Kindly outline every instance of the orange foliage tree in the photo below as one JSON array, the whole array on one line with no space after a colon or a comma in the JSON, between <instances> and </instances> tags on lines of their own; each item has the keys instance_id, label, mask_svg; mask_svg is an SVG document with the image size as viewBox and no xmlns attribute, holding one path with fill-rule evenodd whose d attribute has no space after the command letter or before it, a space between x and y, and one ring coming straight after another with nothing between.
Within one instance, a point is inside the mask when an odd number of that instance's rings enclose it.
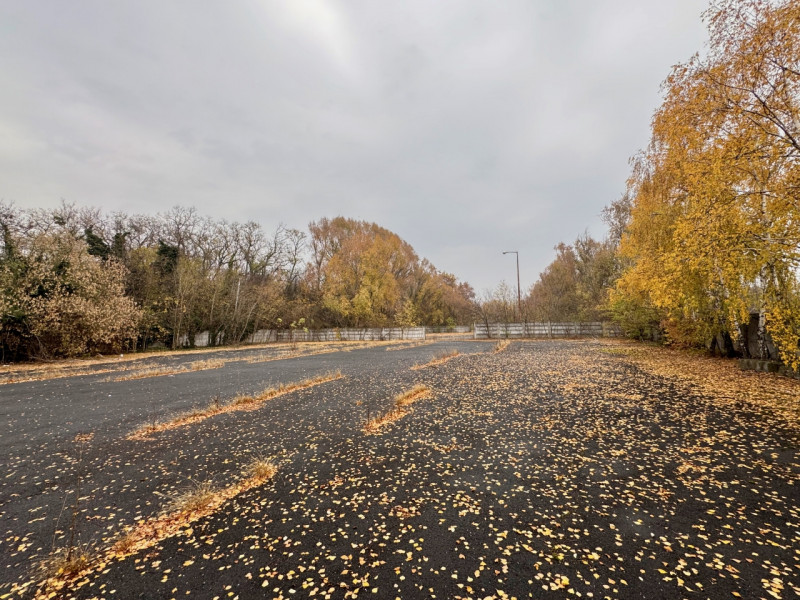
<instances>
[{"instance_id":1,"label":"orange foliage tree","mask_svg":"<svg viewBox=\"0 0 800 600\"><path fill-rule=\"evenodd\" d=\"M437 271L429 262L420 259L409 244L394 233L372 223L337 217L333 219L323 219L309 224L311 255L306 272L306 290L311 304L319 307L317 322L356 327L399 325L438 325L468 319L472 289L457 282L454 276Z\"/></svg>"}]
</instances>

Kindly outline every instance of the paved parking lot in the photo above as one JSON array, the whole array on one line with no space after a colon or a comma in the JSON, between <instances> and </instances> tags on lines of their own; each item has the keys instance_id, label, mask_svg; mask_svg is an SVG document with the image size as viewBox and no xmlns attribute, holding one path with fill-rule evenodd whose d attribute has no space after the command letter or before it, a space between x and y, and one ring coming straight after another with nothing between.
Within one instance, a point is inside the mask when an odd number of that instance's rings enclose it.
<instances>
[{"instance_id":1,"label":"paved parking lot","mask_svg":"<svg viewBox=\"0 0 800 600\"><path fill-rule=\"evenodd\" d=\"M1 386L0 404L3 414L2 565L4 583L0 594L32 595L38 581L32 566L74 536L102 554L125 529L161 514L171 498L196 482L211 481L222 488L236 482L244 465L255 456L272 456L280 470L269 482L242 491L207 515L132 555L107 559L102 568L83 573L58 594L66 597L219 598L305 597L442 598L566 597L617 598L792 598L800 594L800 461L797 427L750 403L719 398L688 379L663 375L628 357L624 346L598 341L518 341L496 354L492 343L444 341L423 345L381 346L272 360L259 349L224 353L228 361L218 368L124 381L109 381L109 373ZM126 437L136 426L208 403L215 396L232 397L338 370L344 377L274 398L251 410L224 413L138 441ZM374 435L364 435L365 418L391 410L393 396L421 383L432 393ZM78 524L69 527L69 509L80 479ZM461 354L437 366L411 369L456 349ZM261 353L262 361L230 360Z\"/></svg>"}]
</instances>

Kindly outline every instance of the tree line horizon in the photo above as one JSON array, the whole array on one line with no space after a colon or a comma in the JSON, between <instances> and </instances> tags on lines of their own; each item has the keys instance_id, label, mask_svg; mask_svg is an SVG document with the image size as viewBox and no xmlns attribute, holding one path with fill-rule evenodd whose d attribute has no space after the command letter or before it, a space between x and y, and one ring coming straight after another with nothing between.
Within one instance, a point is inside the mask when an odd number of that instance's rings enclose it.
<instances>
[{"instance_id":1,"label":"tree line horizon","mask_svg":"<svg viewBox=\"0 0 800 600\"><path fill-rule=\"evenodd\" d=\"M0 307L2 314L0 345L5 360L131 350L157 344L173 348L193 344L196 334L208 331L212 345L238 344L257 329L411 326L416 325L449 326L468 321L474 292L468 284L437 269L394 233L373 223L340 217L312 220L306 232L278 225L270 235L255 221L240 223L200 216L196 209L177 206L157 215L106 214L99 209L64 202L56 209L18 209L9 204L0 204L0 231L3 235L0 256Z\"/></svg>"}]
</instances>

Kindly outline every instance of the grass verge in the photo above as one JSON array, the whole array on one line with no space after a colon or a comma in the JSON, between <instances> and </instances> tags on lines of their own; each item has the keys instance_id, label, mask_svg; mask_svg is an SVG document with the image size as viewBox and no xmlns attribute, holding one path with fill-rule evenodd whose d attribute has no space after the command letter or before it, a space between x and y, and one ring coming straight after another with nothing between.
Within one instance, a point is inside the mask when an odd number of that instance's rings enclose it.
<instances>
[{"instance_id":1,"label":"grass verge","mask_svg":"<svg viewBox=\"0 0 800 600\"><path fill-rule=\"evenodd\" d=\"M411 389L395 397L393 407L383 415L367 420L363 426L363 430L366 435L372 435L377 433L385 426L402 418L410 412L410 407L414 402L432 397L432 391L427 385L416 385Z\"/></svg>"},{"instance_id":2,"label":"grass verge","mask_svg":"<svg viewBox=\"0 0 800 600\"><path fill-rule=\"evenodd\" d=\"M170 420L145 425L137 429L127 436L128 439L139 440L148 439L152 434L177 428L201 421L218 414L242 410L251 410L276 397L331 381L343 378L340 370L298 382L269 388L255 395L239 395L226 402L220 402L214 401L205 408L197 408L180 414Z\"/></svg>"}]
</instances>

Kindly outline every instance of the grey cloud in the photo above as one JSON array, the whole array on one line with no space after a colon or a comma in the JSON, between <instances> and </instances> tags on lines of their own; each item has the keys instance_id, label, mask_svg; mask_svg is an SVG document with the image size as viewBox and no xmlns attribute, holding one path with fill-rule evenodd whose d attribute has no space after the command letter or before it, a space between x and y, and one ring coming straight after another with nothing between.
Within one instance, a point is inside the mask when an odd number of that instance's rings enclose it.
<instances>
[{"instance_id":1,"label":"grey cloud","mask_svg":"<svg viewBox=\"0 0 800 600\"><path fill-rule=\"evenodd\" d=\"M302 229L309 220L338 214L373 220L403 236L436 265L469 281L479 290L514 278L513 263L501 250L519 249L523 283L528 286L552 258L552 246L586 230L602 236L599 210L623 191L628 157L647 143L649 119L659 100L658 88L671 66L701 49L705 33L698 17L706 4L700 0L644 1L401 2L299 0L233 2L5 2L0 6L0 197L25 206L55 205L61 198L108 208L155 212L180 202L217 217L258 220L269 230L279 221Z\"/></svg>"}]
</instances>

